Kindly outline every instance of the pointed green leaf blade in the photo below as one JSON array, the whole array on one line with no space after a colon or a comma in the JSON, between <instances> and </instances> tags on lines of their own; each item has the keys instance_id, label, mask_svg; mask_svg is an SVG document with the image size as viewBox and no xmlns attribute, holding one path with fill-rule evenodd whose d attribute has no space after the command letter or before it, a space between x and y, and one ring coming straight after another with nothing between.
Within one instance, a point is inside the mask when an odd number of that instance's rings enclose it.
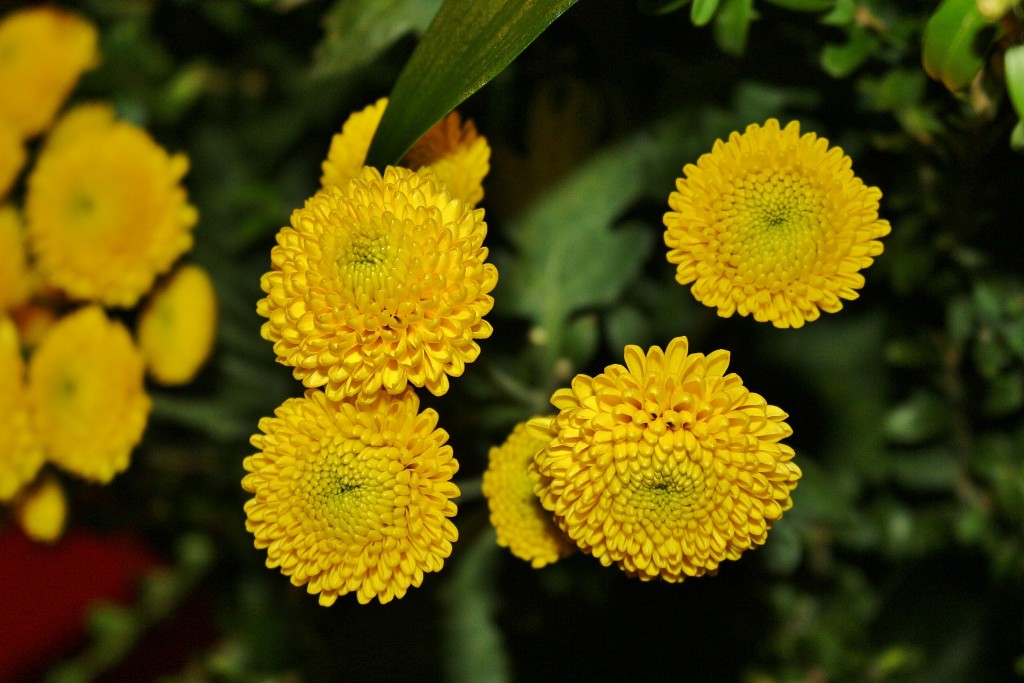
<instances>
[{"instance_id":1,"label":"pointed green leaf blade","mask_svg":"<svg viewBox=\"0 0 1024 683\"><path fill-rule=\"evenodd\" d=\"M499 73L576 0L445 0L393 87L389 103L368 153L367 163L379 167L396 162L418 138L437 121Z\"/></svg>"}]
</instances>

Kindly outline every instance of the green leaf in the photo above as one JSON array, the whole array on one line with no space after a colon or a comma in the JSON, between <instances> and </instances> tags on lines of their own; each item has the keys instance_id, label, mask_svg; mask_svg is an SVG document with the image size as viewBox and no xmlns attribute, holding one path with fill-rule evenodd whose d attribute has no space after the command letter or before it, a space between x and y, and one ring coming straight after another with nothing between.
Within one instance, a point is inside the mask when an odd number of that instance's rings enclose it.
<instances>
[{"instance_id":1,"label":"green leaf","mask_svg":"<svg viewBox=\"0 0 1024 683\"><path fill-rule=\"evenodd\" d=\"M315 63L312 74L316 77L339 76L352 73L371 62L386 49L410 32L423 33L437 12L442 0L338 0L323 18L325 36L314 52Z\"/></svg>"},{"instance_id":2,"label":"green leaf","mask_svg":"<svg viewBox=\"0 0 1024 683\"><path fill-rule=\"evenodd\" d=\"M1014 128L1011 134L1010 145L1013 150L1024 153L1024 119L1021 119Z\"/></svg>"},{"instance_id":3,"label":"green leaf","mask_svg":"<svg viewBox=\"0 0 1024 683\"><path fill-rule=\"evenodd\" d=\"M445 115L498 74L576 0L445 0L399 77L390 95L390 100L368 153L367 163L379 168L397 161L420 136Z\"/></svg>"},{"instance_id":4,"label":"green leaf","mask_svg":"<svg viewBox=\"0 0 1024 683\"><path fill-rule=\"evenodd\" d=\"M694 0L691 10L691 22L696 26L703 26L710 22L719 6L719 0Z\"/></svg>"},{"instance_id":5,"label":"green leaf","mask_svg":"<svg viewBox=\"0 0 1024 683\"><path fill-rule=\"evenodd\" d=\"M887 459L892 479L909 488L922 491L949 491L954 489L960 470L956 453L947 443L942 445L900 453L894 453Z\"/></svg>"},{"instance_id":6,"label":"green leaf","mask_svg":"<svg viewBox=\"0 0 1024 683\"><path fill-rule=\"evenodd\" d=\"M836 6L836 0L765 0L770 4L778 6L790 10L806 12L816 12L830 10Z\"/></svg>"},{"instance_id":7,"label":"green leaf","mask_svg":"<svg viewBox=\"0 0 1024 683\"><path fill-rule=\"evenodd\" d=\"M821 64L826 73L835 78L842 78L848 76L869 58L879 44L877 38L868 30L858 26L853 28L850 32L848 41L841 45L830 44L823 49L821 57Z\"/></svg>"},{"instance_id":8,"label":"green leaf","mask_svg":"<svg viewBox=\"0 0 1024 683\"><path fill-rule=\"evenodd\" d=\"M906 401L893 409L886 417L884 427L887 438L894 442L904 444L914 444L926 441L940 434L947 428L949 415L948 407L936 394L920 391Z\"/></svg>"},{"instance_id":9,"label":"green leaf","mask_svg":"<svg viewBox=\"0 0 1024 683\"><path fill-rule=\"evenodd\" d=\"M716 16L715 33L716 41L720 48L728 54L739 56L744 52L750 24L757 16L753 8L753 0L724 0Z\"/></svg>"},{"instance_id":10,"label":"green leaf","mask_svg":"<svg viewBox=\"0 0 1024 683\"><path fill-rule=\"evenodd\" d=\"M992 417L999 417L1011 414L1019 409L1024 403L1024 375L1020 370L1013 372L1006 372L998 374L991 379L983 405L983 409L986 415Z\"/></svg>"},{"instance_id":11,"label":"green leaf","mask_svg":"<svg viewBox=\"0 0 1024 683\"><path fill-rule=\"evenodd\" d=\"M957 91L966 87L982 68L988 44L980 32L991 24L978 12L976 0L943 0L926 24L922 41L922 62L925 72L933 79L942 82L950 91Z\"/></svg>"},{"instance_id":12,"label":"green leaf","mask_svg":"<svg viewBox=\"0 0 1024 683\"><path fill-rule=\"evenodd\" d=\"M642 12L649 15L665 15L676 11L680 9L690 2L690 0L637 0L638 9Z\"/></svg>"},{"instance_id":13,"label":"green leaf","mask_svg":"<svg viewBox=\"0 0 1024 683\"><path fill-rule=\"evenodd\" d=\"M1004 60L1006 79L1006 87L1011 101L1019 117L1024 118L1024 45L1015 45L1006 51Z\"/></svg>"}]
</instances>

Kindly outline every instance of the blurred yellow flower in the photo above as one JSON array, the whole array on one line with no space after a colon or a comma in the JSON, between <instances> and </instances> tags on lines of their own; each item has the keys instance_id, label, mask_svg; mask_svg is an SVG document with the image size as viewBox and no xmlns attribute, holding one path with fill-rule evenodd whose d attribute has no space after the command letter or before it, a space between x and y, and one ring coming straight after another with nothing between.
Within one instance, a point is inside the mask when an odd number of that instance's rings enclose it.
<instances>
[{"instance_id":1,"label":"blurred yellow flower","mask_svg":"<svg viewBox=\"0 0 1024 683\"><path fill-rule=\"evenodd\" d=\"M863 183L851 170L851 159L839 148L828 149L828 141L808 132L801 137L798 121L781 128L773 118L763 126L751 124L742 135L734 132L727 142L716 141L711 153L701 156L696 165L687 165L668 201L672 210L664 215L669 262L677 264L676 280L681 284L693 283L692 291L697 300L718 310L718 316L729 317L734 313L773 323L777 328L798 327L819 317L821 311L833 313L842 309L842 299L856 299L865 279L858 271L871 265L874 257L882 253L883 245L876 239L890 233L889 223L878 218L880 191Z\"/></svg>"},{"instance_id":2,"label":"blurred yellow flower","mask_svg":"<svg viewBox=\"0 0 1024 683\"><path fill-rule=\"evenodd\" d=\"M25 162L26 153L22 139L15 129L0 118L0 201L6 196Z\"/></svg>"},{"instance_id":3,"label":"blurred yellow flower","mask_svg":"<svg viewBox=\"0 0 1024 683\"><path fill-rule=\"evenodd\" d=\"M580 548L607 565L615 563L628 574L646 580L659 578L671 582L718 571L719 564L765 542L768 529L793 504L790 495L802 473L791 461L793 450L779 441L791 434L784 412L745 388L736 373L726 374L729 352L718 350L709 355L689 354L686 337L674 338L665 351L655 345L646 353L633 345L625 347L625 365L611 365L594 378L578 374L570 388L556 391L550 402L561 411L553 418L534 418L527 427L532 435L550 442L533 459L542 504Z\"/></svg>"},{"instance_id":4,"label":"blurred yellow flower","mask_svg":"<svg viewBox=\"0 0 1024 683\"><path fill-rule=\"evenodd\" d=\"M126 122L115 121L109 108L94 105L75 108L58 124L29 177L25 212L30 245L43 280L76 299L96 301L108 306L132 307L160 274L168 270L178 257L192 246L191 230L197 219L196 209L189 204L181 180L188 168L188 159L182 154L169 155L141 129Z\"/></svg>"},{"instance_id":5,"label":"blurred yellow flower","mask_svg":"<svg viewBox=\"0 0 1024 683\"><path fill-rule=\"evenodd\" d=\"M484 196L483 181L489 171L490 149L485 137L479 135L472 121L463 122L458 112L451 112L424 134L407 153L399 165L413 169L434 172L438 179L453 196L476 206ZM360 175L370 145L388 102L387 98L381 98L377 102L350 116L343 125L341 132L333 136L327 158L322 165L321 186L340 185Z\"/></svg>"},{"instance_id":6,"label":"blurred yellow flower","mask_svg":"<svg viewBox=\"0 0 1024 683\"><path fill-rule=\"evenodd\" d=\"M158 382L165 385L180 385L190 382L210 355L215 339L217 316L217 301L212 281L206 271L196 265L184 265L171 275L170 279L154 292L140 315L137 332L140 348L151 376Z\"/></svg>"},{"instance_id":7,"label":"blurred yellow flower","mask_svg":"<svg viewBox=\"0 0 1024 683\"><path fill-rule=\"evenodd\" d=\"M42 448L35 434L30 417L25 380L25 370L17 332L12 321L0 314L0 414L3 426L0 430L0 502L8 502L29 482L36 476L44 461Z\"/></svg>"},{"instance_id":8,"label":"blurred yellow flower","mask_svg":"<svg viewBox=\"0 0 1024 683\"><path fill-rule=\"evenodd\" d=\"M16 10L0 20L0 120L6 121L25 138L34 136L47 128L83 73L98 64L97 33L93 26L78 15L49 7Z\"/></svg>"},{"instance_id":9,"label":"blurred yellow flower","mask_svg":"<svg viewBox=\"0 0 1024 683\"><path fill-rule=\"evenodd\" d=\"M453 198L434 179L403 168L388 167L383 176L367 166L358 179L320 191L292 214L292 226L281 229L271 255L273 269L262 277L261 286L267 296L257 303L258 313L269 320L262 327L262 336L273 343L279 362L294 367L293 374L308 387L323 387L331 399L358 396L360 401L370 401L379 390L399 395L409 383L441 396L449 389L449 376L460 376L481 350L475 340L489 337L493 329L483 318L494 306L490 294L499 279L495 266L485 262L489 250L482 245L487 230L482 209L473 210L464 202Z\"/></svg>"},{"instance_id":10,"label":"blurred yellow flower","mask_svg":"<svg viewBox=\"0 0 1024 683\"><path fill-rule=\"evenodd\" d=\"M67 504L63 488L53 475L47 475L27 489L19 500L16 507L16 515L19 525L25 534L34 541L42 543L54 543L62 537L67 515Z\"/></svg>"},{"instance_id":11,"label":"blurred yellow flower","mask_svg":"<svg viewBox=\"0 0 1024 683\"><path fill-rule=\"evenodd\" d=\"M36 425L48 459L68 471L91 481L106 483L128 467L132 449L140 442L152 403L144 389L143 360L128 331L120 322L109 320L100 306L92 305L65 316L50 328L29 361L29 392Z\"/></svg>"},{"instance_id":12,"label":"blurred yellow flower","mask_svg":"<svg viewBox=\"0 0 1024 683\"><path fill-rule=\"evenodd\" d=\"M261 419L260 430L250 441L260 451L244 460L243 489L255 495L245 503L246 528L255 535L255 547L268 550L267 567L280 567L296 586L306 585L309 594L319 594L320 605L329 606L341 595L354 592L362 605L376 598L381 604L404 596L408 588L420 586L425 572L440 571L458 534L450 518L457 514L454 500L461 492L451 480L458 468L444 430L436 428L437 413L430 408L419 413L419 401L412 389L399 396L379 394L371 405L358 406L350 401L334 402L319 390L308 390L303 398L289 399L275 411L275 417Z\"/></svg>"},{"instance_id":13,"label":"blurred yellow flower","mask_svg":"<svg viewBox=\"0 0 1024 683\"><path fill-rule=\"evenodd\" d=\"M550 512L546 512L534 492L534 482L527 473L534 457L548 442L526 432L526 423L518 423L503 445L490 448L489 465L483 476L482 490L488 502L491 523L496 528L498 545L508 548L517 557L531 563L534 568L540 568L572 553L576 548L556 526Z\"/></svg>"},{"instance_id":14,"label":"blurred yellow flower","mask_svg":"<svg viewBox=\"0 0 1024 683\"><path fill-rule=\"evenodd\" d=\"M0 313L23 303L31 293L32 283L27 261L22 222L17 212L11 205L1 205L0 210Z\"/></svg>"}]
</instances>

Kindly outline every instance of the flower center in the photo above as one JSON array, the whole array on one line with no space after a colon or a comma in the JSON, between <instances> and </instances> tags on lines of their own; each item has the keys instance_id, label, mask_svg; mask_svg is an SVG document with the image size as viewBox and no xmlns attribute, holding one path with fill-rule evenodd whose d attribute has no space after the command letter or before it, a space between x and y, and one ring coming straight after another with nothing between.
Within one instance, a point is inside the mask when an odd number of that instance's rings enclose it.
<instances>
[{"instance_id":1,"label":"flower center","mask_svg":"<svg viewBox=\"0 0 1024 683\"><path fill-rule=\"evenodd\" d=\"M374 467L375 459L368 456L362 443L348 441L330 443L324 446L319 458L309 464L300 486L307 500L311 517L324 523L325 527L335 533L365 535L368 530L378 526L381 484L378 480L381 473Z\"/></svg>"}]
</instances>

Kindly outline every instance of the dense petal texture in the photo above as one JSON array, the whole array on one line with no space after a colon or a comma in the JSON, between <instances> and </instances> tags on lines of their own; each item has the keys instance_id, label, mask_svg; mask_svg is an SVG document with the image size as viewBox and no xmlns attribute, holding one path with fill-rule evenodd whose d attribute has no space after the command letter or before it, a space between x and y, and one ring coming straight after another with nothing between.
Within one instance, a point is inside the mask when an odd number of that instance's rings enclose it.
<instances>
[{"instance_id":1,"label":"dense petal texture","mask_svg":"<svg viewBox=\"0 0 1024 683\"><path fill-rule=\"evenodd\" d=\"M43 451L30 419L27 390L25 384L25 371L17 331L12 321L0 314L0 414L3 426L0 430L0 502L8 502L29 482L36 476L44 461Z\"/></svg>"},{"instance_id":2,"label":"dense petal texture","mask_svg":"<svg viewBox=\"0 0 1024 683\"><path fill-rule=\"evenodd\" d=\"M482 245L487 230L482 209L473 210L464 202L453 198L433 178L402 168L388 167L383 176L368 166L356 180L320 191L292 214L292 226L281 229L271 256L273 269L262 277L261 286L267 296L258 302L258 313L269 320L262 327L263 337L273 342L279 362L293 367L294 375L308 387L323 387L331 399L356 396L367 402L382 390L399 395L409 383L438 395L447 392L450 376L459 376L481 351L476 340L489 337L493 329L483 318L494 305L490 294L497 282L497 269L485 262L489 251Z\"/></svg>"},{"instance_id":3,"label":"dense petal texture","mask_svg":"<svg viewBox=\"0 0 1024 683\"><path fill-rule=\"evenodd\" d=\"M780 441L791 434L784 412L745 388L736 373L725 374L730 354L720 350L709 355L689 354L685 336L673 340L665 351L655 345L646 354L637 346L625 347L625 365L610 365L598 376L577 375L570 388L556 391L551 402L560 412L553 418L536 418L529 423L530 433L549 442L533 459L539 497L561 527L582 550L643 580L660 578L672 582L717 571L719 564L765 542L768 529L792 504L790 495L802 472L791 460L794 452Z\"/></svg>"},{"instance_id":4,"label":"dense petal texture","mask_svg":"<svg viewBox=\"0 0 1024 683\"><path fill-rule=\"evenodd\" d=\"M842 299L854 300L865 281L859 271L868 267L884 248L877 239L890 233L889 223L878 218L880 191L863 183L851 170L851 159L839 148L828 149L828 141L809 132L801 137L797 121L781 129L774 118L762 126L751 124L743 134L733 133L727 142L717 141L711 153L703 155L695 165L687 165L668 201L672 210L664 215L669 262L677 265L676 280L681 284L693 283L692 292L698 301L715 308L720 316L751 315L758 321L770 321L777 327L798 327L819 317L821 311L836 312L842 308Z\"/></svg>"},{"instance_id":5,"label":"dense petal texture","mask_svg":"<svg viewBox=\"0 0 1024 683\"><path fill-rule=\"evenodd\" d=\"M29 177L25 211L30 245L44 281L63 290L73 298L94 301L110 306L132 307L163 273L192 245L191 231L198 217L195 208L189 204L181 181L188 168L188 159L182 154L169 155L141 129L128 123L114 120L111 109L94 104L73 110L58 124Z\"/></svg>"},{"instance_id":6,"label":"dense petal texture","mask_svg":"<svg viewBox=\"0 0 1024 683\"><path fill-rule=\"evenodd\" d=\"M275 411L275 418L264 418L252 442L259 452L245 459L243 488L254 495L245 505L247 529L255 535L255 547L268 549L267 567L278 567L296 586L307 585L308 593L319 594L320 605L332 605L340 594L354 593L361 604L375 599L383 603L403 597L410 586L419 587L426 572L440 571L458 534L450 518L457 514L453 499L459 496L459 489L451 480L458 468L444 430L437 429L437 413L430 408L420 413L417 396L410 390L399 396L380 394L372 404L360 406L351 401L332 402L321 390L308 390L303 398L289 399Z\"/></svg>"},{"instance_id":7,"label":"dense petal texture","mask_svg":"<svg viewBox=\"0 0 1024 683\"><path fill-rule=\"evenodd\" d=\"M67 471L92 481L106 483L128 467L132 450L140 442L152 404L144 389L143 361L126 328L119 322L110 320L99 306L90 305L62 318L49 329L30 359L29 368L29 392L38 434L43 443L47 458Z\"/></svg>"},{"instance_id":8,"label":"dense petal texture","mask_svg":"<svg viewBox=\"0 0 1024 683\"><path fill-rule=\"evenodd\" d=\"M556 526L550 512L545 510L534 492L534 481L529 475L529 469L535 455L546 445L547 441L527 433L526 423L519 423L504 443L489 450L489 467L483 475L482 490L488 502L491 523L496 528L498 545L508 548L515 556L531 563L534 568L543 567L574 551L575 547Z\"/></svg>"}]
</instances>

